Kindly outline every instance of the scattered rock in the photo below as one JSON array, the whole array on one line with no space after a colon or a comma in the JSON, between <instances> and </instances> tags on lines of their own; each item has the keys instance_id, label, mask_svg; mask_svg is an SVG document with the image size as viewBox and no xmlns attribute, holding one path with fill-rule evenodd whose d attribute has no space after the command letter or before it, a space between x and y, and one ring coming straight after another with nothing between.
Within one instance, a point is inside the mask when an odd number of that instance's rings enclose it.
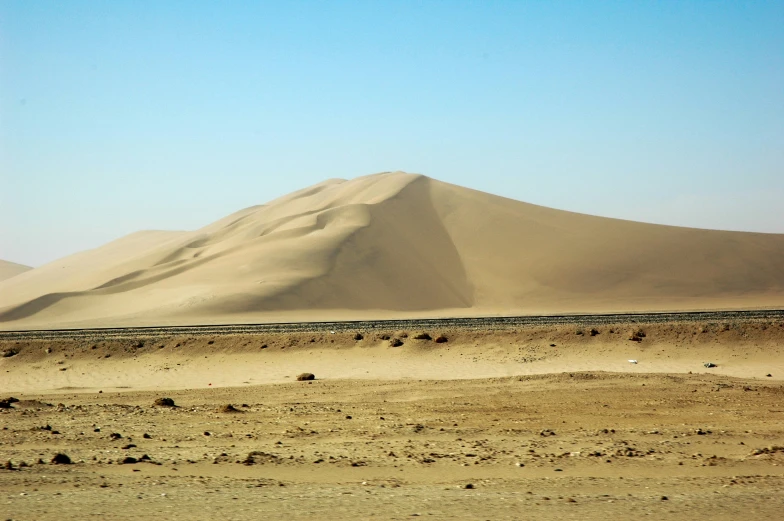
<instances>
[{"instance_id":1,"label":"scattered rock","mask_svg":"<svg viewBox=\"0 0 784 521\"><path fill-rule=\"evenodd\" d=\"M766 373L766 377L772 377L772 374L768 373L767 375Z\"/></svg>"},{"instance_id":2,"label":"scattered rock","mask_svg":"<svg viewBox=\"0 0 784 521\"><path fill-rule=\"evenodd\" d=\"M364 336L361 333L357 332L353 337L355 341L358 341L363 340Z\"/></svg>"},{"instance_id":3,"label":"scattered rock","mask_svg":"<svg viewBox=\"0 0 784 521\"><path fill-rule=\"evenodd\" d=\"M128 444L122 447L123 450L126 450L137 447L137 445L130 443L132 444Z\"/></svg>"},{"instance_id":4,"label":"scattered rock","mask_svg":"<svg viewBox=\"0 0 784 521\"><path fill-rule=\"evenodd\" d=\"M242 413L242 411L236 408L231 404L227 404L222 406L217 410L217 412L222 413Z\"/></svg>"},{"instance_id":5,"label":"scattered rock","mask_svg":"<svg viewBox=\"0 0 784 521\"><path fill-rule=\"evenodd\" d=\"M123 436L119 433L118 433L114 432L116 433L111 433L109 436L110 439L115 440L123 438L121 437Z\"/></svg>"},{"instance_id":6,"label":"scattered rock","mask_svg":"<svg viewBox=\"0 0 784 521\"><path fill-rule=\"evenodd\" d=\"M404 344L402 340L398 338L394 338L389 341L390 348L391 347L398 347L403 345Z\"/></svg>"},{"instance_id":7,"label":"scattered rock","mask_svg":"<svg viewBox=\"0 0 784 521\"><path fill-rule=\"evenodd\" d=\"M590 336L595 336L599 335L599 331L597 329L593 328L590 331Z\"/></svg>"},{"instance_id":8,"label":"scattered rock","mask_svg":"<svg viewBox=\"0 0 784 521\"><path fill-rule=\"evenodd\" d=\"M4 399L0 400L0 408L4 408L7 409L12 408L12 404L20 401L17 398L13 397L9 397Z\"/></svg>"},{"instance_id":9,"label":"scattered rock","mask_svg":"<svg viewBox=\"0 0 784 521\"><path fill-rule=\"evenodd\" d=\"M134 457L128 456L120 460L120 464L134 464L138 463L138 459Z\"/></svg>"},{"instance_id":10,"label":"scattered rock","mask_svg":"<svg viewBox=\"0 0 784 521\"><path fill-rule=\"evenodd\" d=\"M717 365L711 362L706 362L702 365L706 368L712 368L717 367Z\"/></svg>"},{"instance_id":11,"label":"scattered rock","mask_svg":"<svg viewBox=\"0 0 784 521\"><path fill-rule=\"evenodd\" d=\"M384 334L379 335L379 339L382 340L390 340L391 336L389 334L383 333Z\"/></svg>"},{"instance_id":12,"label":"scattered rock","mask_svg":"<svg viewBox=\"0 0 784 521\"><path fill-rule=\"evenodd\" d=\"M8 358L16 355L20 352L19 351L14 349L10 349L6 350L0 351L0 357Z\"/></svg>"},{"instance_id":13,"label":"scattered rock","mask_svg":"<svg viewBox=\"0 0 784 521\"><path fill-rule=\"evenodd\" d=\"M641 330L639 330L635 332L629 337L629 340L637 342L641 342L644 337L645 337L645 333Z\"/></svg>"},{"instance_id":14,"label":"scattered rock","mask_svg":"<svg viewBox=\"0 0 784 521\"><path fill-rule=\"evenodd\" d=\"M70 464L72 463L71 458L67 455L63 453L58 453L52 458L51 463L56 464Z\"/></svg>"},{"instance_id":15,"label":"scattered rock","mask_svg":"<svg viewBox=\"0 0 784 521\"><path fill-rule=\"evenodd\" d=\"M663 501L667 501L669 500L668 496L661 496L661 500Z\"/></svg>"},{"instance_id":16,"label":"scattered rock","mask_svg":"<svg viewBox=\"0 0 784 521\"><path fill-rule=\"evenodd\" d=\"M417 340L432 340L432 337L426 332L421 332L416 334L415 334L413 338Z\"/></svg>"},{"instance_id":17,"label":"scattered rock","mask_svg":"<svg viewBox=\"0 0 784 521\"><path fill-rule=\"evenodd\" d=\"M315 380L315 375L312 373L301 373L296 377L297 381L306 381Z\"/></svg>"},{"instance_id":18,"label":"scattered rock","mask_svg":"<svg viewBox=\"0 0 784 521\"><path fill-rule=\"evenodd\" d=\"M540 432L540 436L545 437L555 436L556 435L555 431L554 431L550 429L545 429L541 431Z\"/></svg>"},{"instance_id":19,"label":"scattered rock","mask_svg":"<svg viewBox=\"0 0 784 521\"><path fill-rule=\"evenodd\" d=\"M473 484L469 483L463 486L464 489L473 489L475 488Z\"/></svg>"},{"instance_id":20,"label":"scattered rock","mask_svg":"<svg viewBox=\"0 0 784 521\"><path fill-rule=\"evenodd\" d=\"M155 400L153 405L158 406L174 407L176 406L174 400L170 398L166 397L162 397Z\"/></svg>"},{"instance_id":21,"label":"scattered rock","mask_svg":"<svg viewBox=\"0 0 784 521\"><path fill-rule=\"evenodd\" d=\"M446 343L448 340L448 338L444 335L439 335L435 340L436 343Z\"/></svg>"},{"instance_id":22,"label":"scattered rock","mask_svg":"<svg viewBox=\"0 0 784 521\"><path fill-rule=\"evenodd\" d=\"M271 463L280 463L280 458L276 455L272 454L261 451L253 451L247 454L245 459L239 462L245 465L249 465Z\"/></svg>"},{"instance_id":23,"label":"scattered rock","mask_svg":"<svg viewBox=\"0 0 784 521\"><path fill-rule=\"evenodd\" d=\"M753 450L751 454L755 456L766 454L774 454L780 452L784 453L784 446L768 446L770 447L761 448Z\"/></svg>"},{"instance_id":24,"label":"scattered rock","mask_svg":"<svg viewBox=\"0 0 784 521\"><path fill-rule=\"evenodd\" d=\"M144 439L150 439L153 437L147 433L144 433L143 436Z\"/></svg>"}]
</instances>

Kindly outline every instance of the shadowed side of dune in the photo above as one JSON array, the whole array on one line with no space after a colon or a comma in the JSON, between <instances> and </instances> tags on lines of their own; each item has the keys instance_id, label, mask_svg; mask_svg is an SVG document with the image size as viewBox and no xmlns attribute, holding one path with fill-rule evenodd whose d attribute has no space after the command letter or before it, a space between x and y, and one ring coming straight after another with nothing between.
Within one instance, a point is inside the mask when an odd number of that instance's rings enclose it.
<instances>
[{"instance_id":1,"label":"shadowed side of dune","mask_svg":"<svg viewBox=\"0 0 784 521\"><path fill-rule=\"evenodd\" d=\"M436 209L462 258L469 278L476 288L476 307L519 308L533 304L551 310L560 307L589 310L597 308L597 303L616 309L654 308L671 309L708 306L721 307L724 302L737 302L743 305L768 305L772 302L784 303L784 235L706 230L657 225L578 214L524 203L444 183L433 181Z\"/></svg>"}]
</instances>

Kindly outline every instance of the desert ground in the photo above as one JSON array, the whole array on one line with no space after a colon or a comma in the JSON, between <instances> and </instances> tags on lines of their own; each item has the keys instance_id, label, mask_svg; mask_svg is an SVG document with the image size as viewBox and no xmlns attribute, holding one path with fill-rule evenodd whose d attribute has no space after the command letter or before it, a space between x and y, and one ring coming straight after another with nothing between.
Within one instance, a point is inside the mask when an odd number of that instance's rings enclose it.
<instances>
[{"instance_id":1,"label":"desert ground","mask_svg":"<svg viewBox=\"0 0 784 521\"><path fill-rule=\"evenodd\" d=\"M408 519L414 517L441 519L627 519L649 516L653 519L780 519L784 506L784 321L752 321L528 327L504 330L373 331L221 336L54 340L5 340L0 347L0 396L19 399L0 409L0 510L4 519L188 519ZM302 372L313 372L316 380L296 381ZM67 454L70 464L52 462L57 454ZM175 405L155 404L166 397Z\"/></svg>"}]
</instances>

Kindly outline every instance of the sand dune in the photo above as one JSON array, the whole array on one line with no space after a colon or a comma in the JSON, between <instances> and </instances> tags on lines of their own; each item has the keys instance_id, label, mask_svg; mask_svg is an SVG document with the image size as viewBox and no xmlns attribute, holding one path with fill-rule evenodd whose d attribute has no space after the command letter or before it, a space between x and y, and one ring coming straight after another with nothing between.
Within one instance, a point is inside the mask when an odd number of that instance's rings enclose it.
<instances>
[{"instance_id":1,"label":"sand dune","mask_svg":"<svg viewBox=\"0 0 784 521\"><path fill-rule=\"evenodd\" d=\"M10 278L30 270L31 267L7 261L0 260L0 281Z\"/></svg>"},{"instance_id":2,"label":"sand dune","mask_svg":"<svg viewBox=\"0 0 784 521\"><path fill-rule=\"evenodd\" d=\"M248 208L194 232L140 232L98 248L71 256L0 282L0 325L3 329L134 324L172 324L458 315L764 307L784 305L784 235L698 230L595 217L541 207L447 184L422 176L396 172L321 183L260 206Z\"/></svg>"}]
</instances>

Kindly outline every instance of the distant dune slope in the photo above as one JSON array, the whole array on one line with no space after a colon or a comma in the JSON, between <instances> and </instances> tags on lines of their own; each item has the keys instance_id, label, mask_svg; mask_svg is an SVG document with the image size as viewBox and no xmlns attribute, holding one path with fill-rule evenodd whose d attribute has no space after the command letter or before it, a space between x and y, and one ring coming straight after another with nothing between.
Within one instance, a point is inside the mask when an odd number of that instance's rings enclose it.
<instances>
[{"instance_id":1,"label":"distant dune slope","mask_svg":"<svg viewBox=\"0 0 784 521\"><path fill-rule=\"evenodd\" d=\"M377 318L408 315L495 314L784 306L784 235L715 231L670 227L588 216L528 204L436 181L423 176L396 172L362 177L350 181L330 180L260 206L248 208L194 232L141 232L0 282L0 327L5 329L94 325L214 323L345 318Z\"/></svg>"},{"instance_id":2,"label":"distant dune slope","mask_svg":"<svg viewBox=\"0 0 784 521\"><path fill-rule=\"evenodd\" d=\"M32 269L31 267L7 261L0 260L0 281L5 280L30 270Z\"/></svg>"}]
</instances>

